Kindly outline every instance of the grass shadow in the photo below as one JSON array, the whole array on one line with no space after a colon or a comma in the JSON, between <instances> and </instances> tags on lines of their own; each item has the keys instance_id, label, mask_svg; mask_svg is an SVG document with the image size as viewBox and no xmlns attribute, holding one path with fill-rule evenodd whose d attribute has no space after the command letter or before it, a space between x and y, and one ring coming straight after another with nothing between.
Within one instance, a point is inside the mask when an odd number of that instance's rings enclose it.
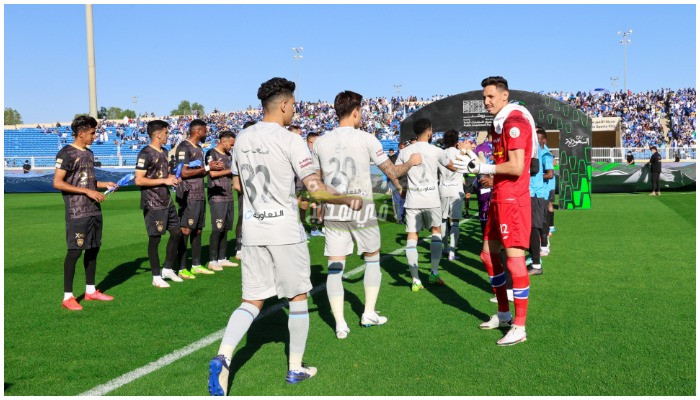
<instances>
[{"instance_id":1,"label":"grass shadow","mask_svg":"<svg viewBox=\"0 0 700 400\"><path fill-rule=\"evenodd\" d=\"M419 277L424 284L425 290L437 297L443 304L449 305L468 313L481 320L487 320L490 316L474 308L469 302L448 286L434 286L429 284L428 275L419 270ZM392 257L382 262L383 269L394 279L393 286L411 288L412 282L407 266ZM474 274L469 276L469 281L480 287L484 287L486 283L477 283L484 280Z\"/></svg>"},{"instance_id":2,"label":"grass shadow","mask_svg":"<svg viewBox=\"0 0 700 400\"><path fill-rule=\"evenodd\" d=\"M150 266L142 267L143 263L148 261L148 257L141 257L134 260L123 263L110 270L102 280L102 281L96 284L96 288L102 292L105 292L112 288L122 284L132 277L144 273L150 273Z\"/></svg>"},{"instance_id":3,"label":"grass shadow","mask_svg":"<svg viewBox=\"0 0 700 400\"><path fill-rule=\"evenodd\" d=\"M317 311L322 320L335 332L336 323L329 303L326 290L311 291L311 297L316 307L315 309L310 309L309 312ZM350 291L344 289L344 302L350 302L352 312L356 315L359 321L364 310L364 305L359 297ZM319 265L311 265L311 280L314 287L325 284L327 277L327 272L324 272L325 268ZM362 274L357 278L343 279L343 286L345 287L349 284L353 284L363 280ZM345 316L346 322L348 318L347 313Z\"/></svg>"},{"instance_id":4,"label":"grass shadow","mask_svg":"<svg viewBox=\"0 0 700 400\"><path fill-rule=\"evenodd\" d=\"M479 320L485 321L489 319L490 315L478 310L471 305L468 300L462 297L454 290L447 285L443 286L432 285L428 283L424 285L426 290L440 300L444 304L448 305L470 314ZM429 282L427 274L420 279L425 282ZM419 271L419 277L421 275Z\"/></svg>"},{"instance_id":5,"label":"grass shadow","mask_svg":"<svg viewBox=\"0 0 700 400\"><path fill-rule=\"evenodd\" d=\"M270 343L285 343L285 356L288 360L289 350L289 341L288 318L287 312L283 308L268 315L261 319L254 321L246 335L246 342L245 346L236 351L232 359L229 375L229 395L233 388L233 384L237 373L246 362L250 360L255 353L264 345ZM274 301L279 301L275 296Z\"/></svg>"}]
</instances>

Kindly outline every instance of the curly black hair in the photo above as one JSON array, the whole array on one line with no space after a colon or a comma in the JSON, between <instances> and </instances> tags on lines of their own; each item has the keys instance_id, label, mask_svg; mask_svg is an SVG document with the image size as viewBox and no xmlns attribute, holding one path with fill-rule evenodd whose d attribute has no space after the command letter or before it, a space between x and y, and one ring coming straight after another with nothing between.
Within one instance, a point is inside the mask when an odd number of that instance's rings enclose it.
<instances>
[{"instance_id":1,"label":"curly black hair","mask_svg":"<svg viewBox=\"0 0 700 400\"><path fill-rule=\"evenodd\" d=\"M444 133L443 140L446 149L447 148L453 147L458 143L459 139L459 132L453 129L450 129Z\"/></svg>"},{"instance_id":2,"label":"curly black hair","mask_svg":"<svg viewBox=\"0 0 700 400\"><path fill-rule=\"evenodd\" d=\"M431 121L427 118L421 118L417 120L416 120L413 125L413 129L416 136L420 136L421 135L425 132L432 127L432 125Z\"/></svg>"},{"instance_id":3,"label":"curly black hair","mask_svg":"<svg viewBox=\"0 0 700 400\"><path fill-rule=\"evenodd\" d=\"M71 128L74 136L77 136L79 132L88 129L92 128L96 128L97 122L94 118L88 115L79 115L72 121Z\"/></svg>"},{"instance_id":4,"label":"curly black hair","mask_svg":"<svg viewBox=\"0 0 700 400\"><path fill-rule=\"evenodd\" d=\"M482 80L481 84L482 88L484 88L491 85L495 85L499 90L508 90L508 83L506 79L500 76L491 76Z\"/></svg>"},{"instance_id":5,"label":"curly black hair","mask_svg":"<svg viewBox=\"0 0 700 400\"><path fill-rule=\"evenodd\" d=\"M258 89L257 96L259 100L261 100L263 108L267 109L268 105L279 98L281 96L288 97L292 96L295 89L295 83L280 77L275 77L261 84L260 88Z\"/></svg>"},{"instance_id":6,"label":"curly black hair","mask_svg":"<svg viewBox=\"0 0 700 400\"><path fill-rule=\"evenodd\" d=\"M154 133L163 129L167 129L170 125L168 123L162 120L153 120L148 122L147 127L147 133L149 137L152 137Z\"/></svg>"}]
</instances>

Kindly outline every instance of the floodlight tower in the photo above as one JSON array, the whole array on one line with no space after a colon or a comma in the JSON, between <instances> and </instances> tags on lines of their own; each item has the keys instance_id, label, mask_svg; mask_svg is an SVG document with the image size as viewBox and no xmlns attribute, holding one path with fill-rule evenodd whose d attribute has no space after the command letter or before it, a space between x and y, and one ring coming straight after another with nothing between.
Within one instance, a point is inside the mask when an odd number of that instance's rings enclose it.
<instances>
[{"instance_id":1,"label":"floodlight tower","mask_svg":"<svg viewBox=\"0 0 700 400\"><path fill-rule=\"evenodd\" d=\"M295 59L296 63L296 77L295 81L296 91L296 96L298 100L300 98L298 86L299 70L299 61L304 57L300 54L303 52L304 48L300 46L301 47L293 47L292 50L294 52L293 57Z\"/></svg>"},{"instance_id":2,"label":"floodlight tower","mask_svg":"<svg viewBox=\"0 0 700 400\"><path fill-rule=\"evenodd\" d=\"M93 21L92 4L86 4L86 22L87 44L88 77L89 93L89 115L97 119L96 79L96 72L95 61L94 44Z\"/></svg>"},{"instance_id":3,"label":"floodlight tower","mask_svg":"<svg viewBox=\"0 0 700 400\"><path fill-rule=\"evenodd\" d=\"M136 115L137 119L139 116L137 109L138 97L139 96L132 96L132 101L134 104L134 111Z\"/></svg>"},{"instance_id":4,"label":"floodlight tower","mask_svg":"<svg viewBox=\"0 0 700 400\"><path fill-rule=\"evenodd\" d=\"M618 32L617 35L622 37L621 41L620 39L620 44L623 45L624 53L624 89L625 95L627 92L627 85L626 62L626 48L631 42L631 40L627 38L628 36L632 34L633 31L630 28L628 31L624 32Z\"/></svg>"},{"instance_id":5,"label":"floodlight tower","mask_svg":"<svg viewBox=\"0 0 700 400\"><path fill-rule=\"evenodd\" d=\"M615 76L616 77L610 77L611 83L611 87L613 88L617 86L618 84L619 77Z\"/></svg>"}]
</instances>

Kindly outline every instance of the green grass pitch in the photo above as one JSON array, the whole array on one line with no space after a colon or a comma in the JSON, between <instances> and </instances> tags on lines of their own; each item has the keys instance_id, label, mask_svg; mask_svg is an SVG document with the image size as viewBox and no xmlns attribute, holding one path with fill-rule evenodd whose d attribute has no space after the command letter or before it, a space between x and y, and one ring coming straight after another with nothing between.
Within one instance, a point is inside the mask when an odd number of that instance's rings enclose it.
<instances>
[{"instance_id":1,"label":"green grass pitch","mask_svg":"<svg viewBox=\"0 0 700 400\"><path fill-rule=\"evenodd\" d=\"M346 280L346 318L352 329L347 340L337 340L325 290L310 296L310 329L305 361L319 368L318 376L297 386L284 384L288 335L285 308L255 322L234 355L232 395L306 396L339 395L696 395L696 259L695 193L665 193L658 198L639 194L594 195L591 211L557 211L551 255L543 259L544 275L532 277L527 342L506 349L495 346L502 332L477 330L477 325L496 311L487 277L479 260L479 222L473 219L463 224L459 245L460 261L441 260L441 275L448 285L412 294L403 251L384 260L382 286L377 308L390 319L383 327L361 328L359 322L364 297L361 273ZM61 308L63 259L65 254L64 207L60 194L5 194L4 345L4 395L77 395L143 366L223 328L240 300L240 271L238 267L159 290L151 287L144 222L138 206L138 191L114 193L103 205L104 223L103 244L97 262L97 287L116 297L112 303L83 302L84 312L70 312ZM218 349L218 341L113 391L109 395L207 395L207 365ZM323 238L310 239L313 286L325 283L326 262L323 253ZM406 246L402 225L382 224L383 255ZM421 272L427 284L429 248L424 242L420 250ZM78 263L74 291L76 296L84 294L82 258ZM360 257L350 256L346 271L362 265ZM207 259L209 226L204 231L203 258ZM161 258L165 249L165 239L161 244ZM270 298L266 308L278 302Z\"/></svg>"}]
</instances>

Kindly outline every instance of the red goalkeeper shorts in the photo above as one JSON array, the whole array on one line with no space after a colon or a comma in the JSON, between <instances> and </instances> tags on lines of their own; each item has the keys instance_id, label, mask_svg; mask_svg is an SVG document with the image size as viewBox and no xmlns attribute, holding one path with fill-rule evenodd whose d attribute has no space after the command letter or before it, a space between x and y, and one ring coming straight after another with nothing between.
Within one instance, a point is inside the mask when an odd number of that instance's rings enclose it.
<instances>
[{"instance_id":1,"label":"red goalkeeper shorts","mask_svg":"<svg viewBox=\"0 0 700 400\"><path fill-rule=\"evenodd\" d=\"M504 248L518 247L526 249L529 248L531 228L531 203L529 198L527 198L525 204L513 203L497 203L491 202L488 212L487 222L484 236L484 240L500 241Z\"/></svg>"}]
</instances>

